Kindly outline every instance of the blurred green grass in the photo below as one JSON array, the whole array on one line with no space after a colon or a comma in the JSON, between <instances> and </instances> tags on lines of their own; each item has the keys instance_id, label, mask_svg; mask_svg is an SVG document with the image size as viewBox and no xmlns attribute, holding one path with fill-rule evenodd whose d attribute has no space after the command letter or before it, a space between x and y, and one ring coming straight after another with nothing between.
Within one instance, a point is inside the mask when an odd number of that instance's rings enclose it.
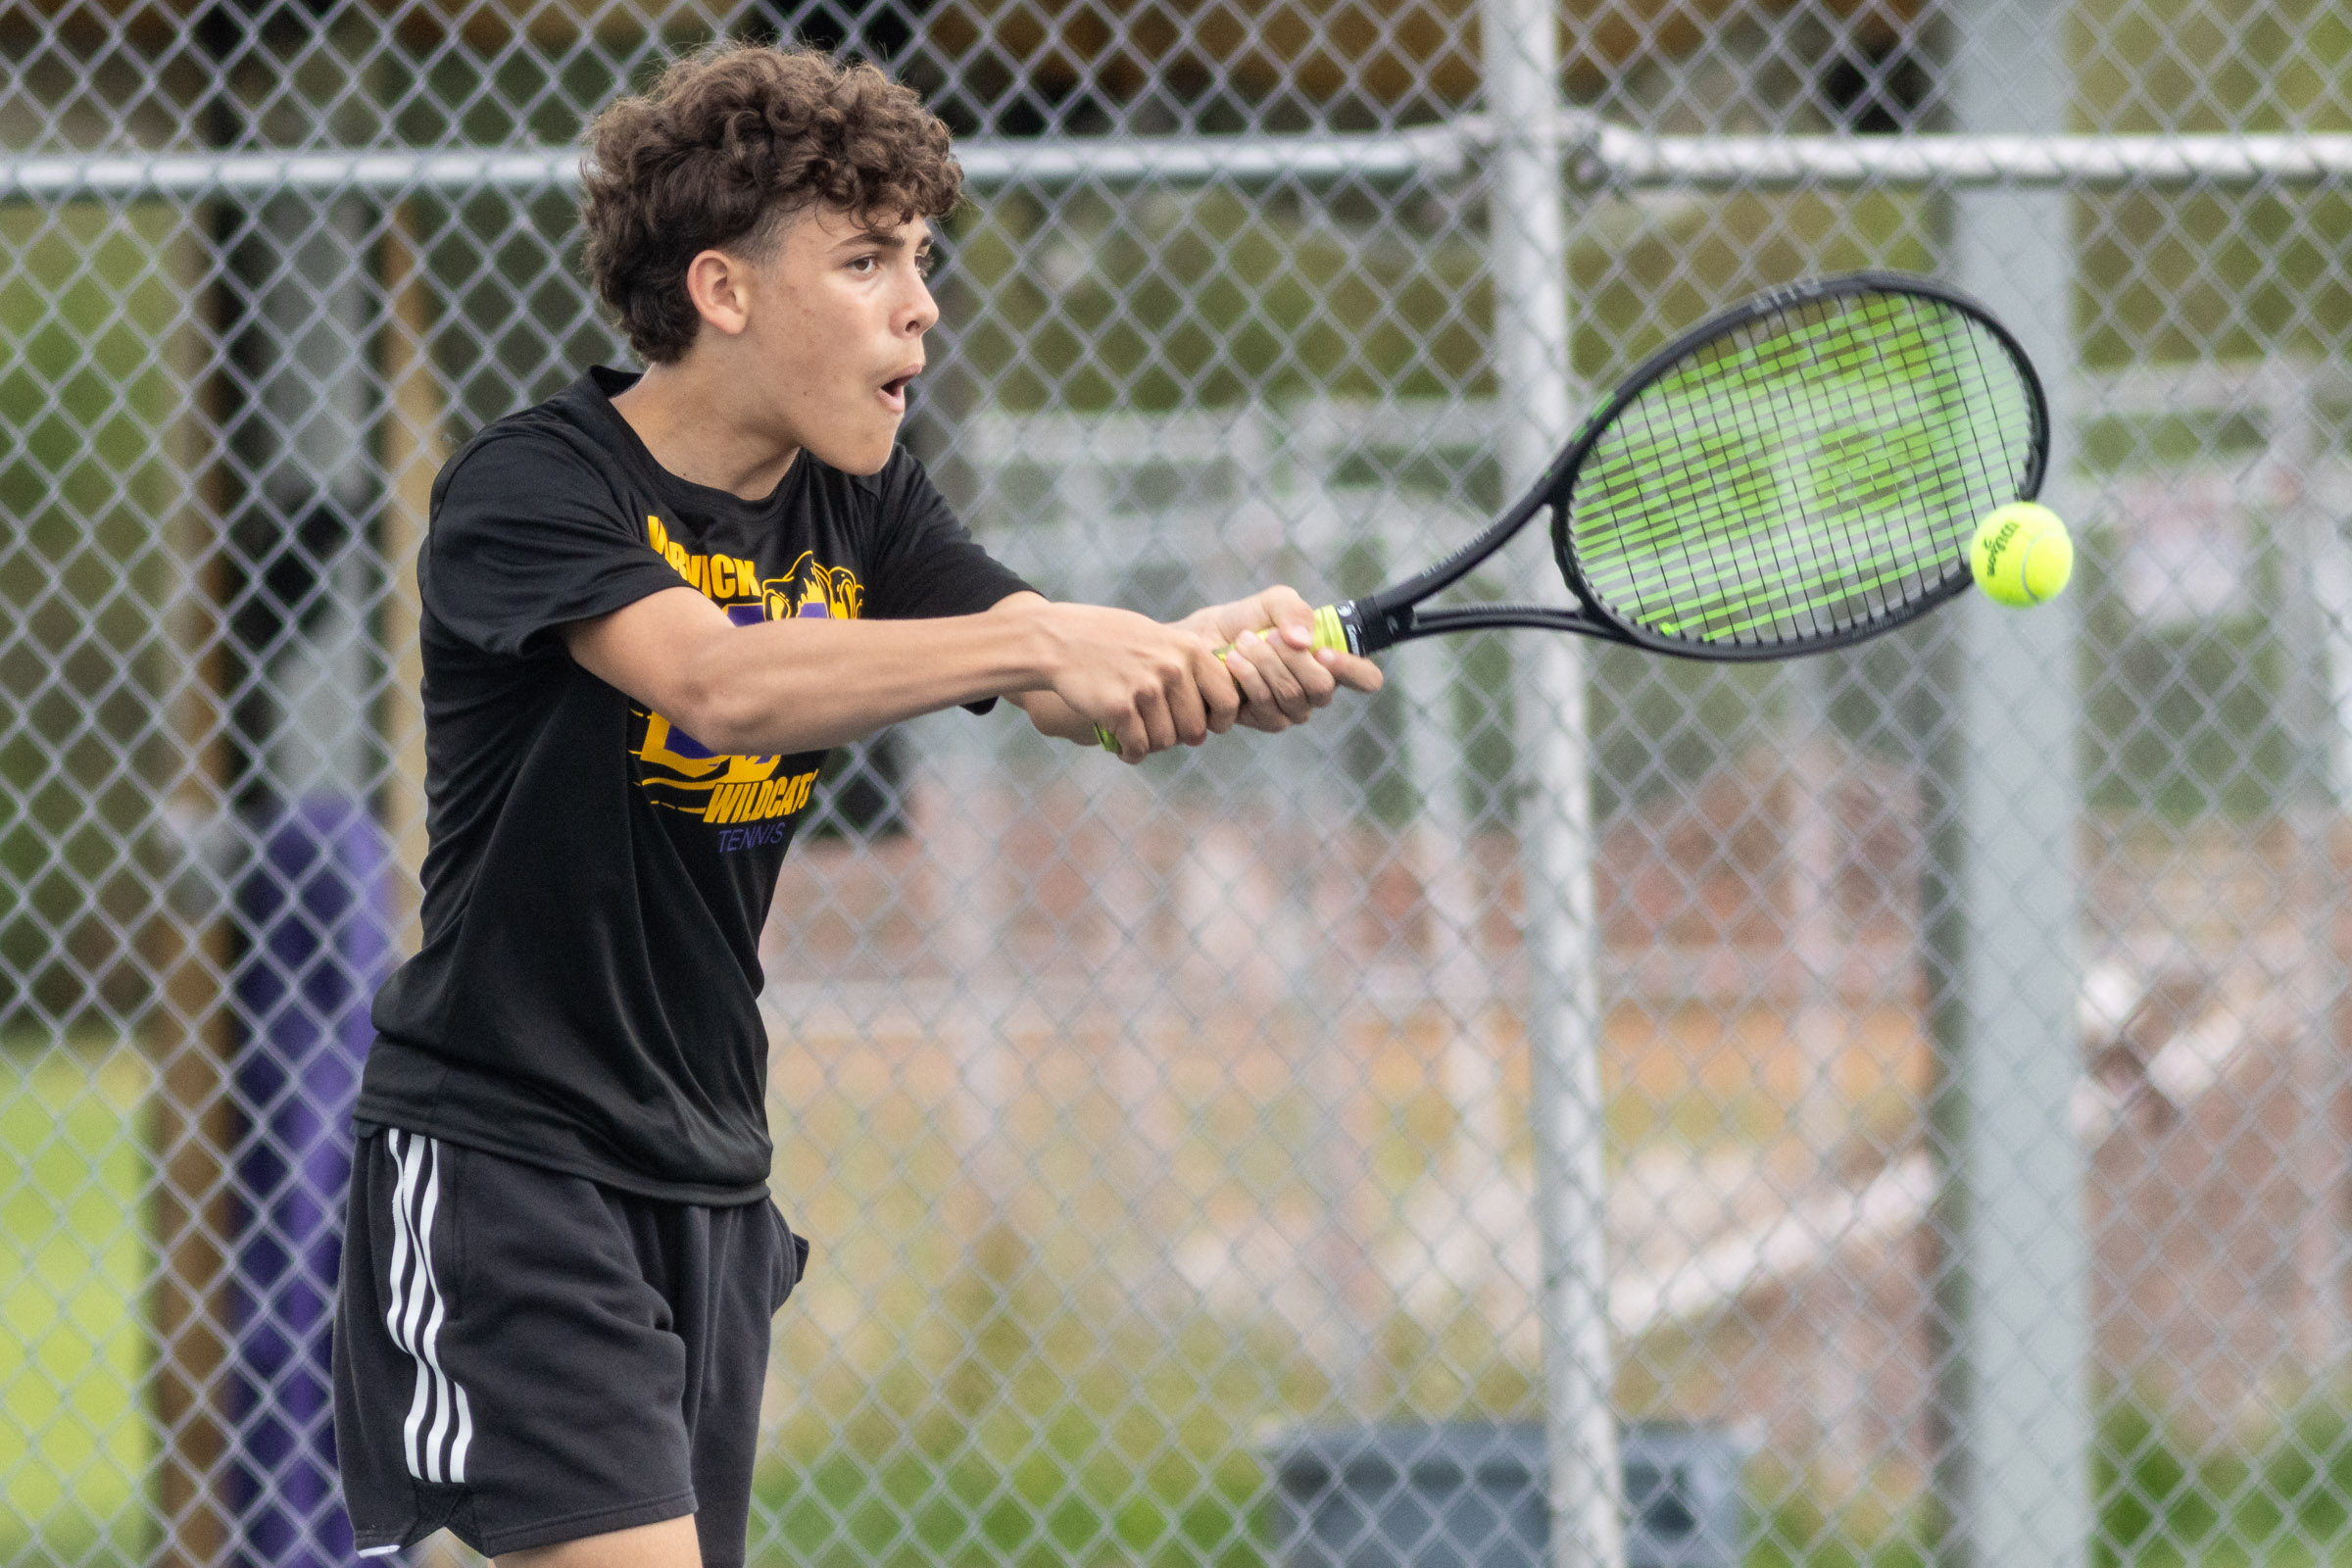
<instances>
[{"instance_id":1,"label":"blurred green grass","mask_svg":"<svg viewBox=\"0 0 2352 1568\"><path fill-rule=\"evenodd\" d=\"M1057 1568L1116 1564L1154 1568L1264 1568L1272 1522L1264 1478L1245 1452L1202 1466L1171 1453L1154 1467L1122 1463L1114 1446L1067 1413L1023 1460L1008 1465L907 1448L875 1456L845 1449L763 1471L756 1494L753 1562L820 1568ZM2297 1412L2255 1440L2204 1444L2165 1429L2146 1403L2125 1399L2103 1408L2092 1468L2099 1527L2087 1559L2094 1568L2341 1568L2352 1563L2352 1418L2332 1405ZM1936 1558L1921 1510L1827 1512L1797 1484L1762 1480L1774 1496L1752 1514L1744 1568L1924 1568Z\"/></svg>"},{"instance_id":2,"label":"blurred green grass","mask_svg":"<svg viewBox=\"0 0 2352 1568\"><path fill-rule=\"evenodd\" d=\"M1057 1568L1078 1564L1149 1565L1152 1568L1261 1568L1265 1560L1259 1470L1243 1455L1206 1465L1176 1454L1139 1473L1103 1445L1075 1454L1049 1444L1008 1467L970 1454L950 1458L906 1451L876 1457L844 1450L793 1467L776 1466L763 1473L758 1488L755 1561L819 1568Z\"/></svg>"},{"instance_id":3,"label":"blurred green grass","mask_svg":"<svg viewBox=\"0 0 2352 1568\"><path fill-rule=\"evenodd\" d=\"M133 1552L147 1533L143 1493L157 1447L141 1392L150 1355L141 1311L149 1270L142 1210L148 1169L139 1126L152 1076L142 1055L110 1043L65 1047L0 1047L0 1561L84 1560L104 1543Z\"/></svg>"},{"instance_id":4,"label":"blurred green grass","mask_svg":"<svg viewBox=\"0 0 2352 1568\"><path fill-rule=\"evenodd\" d=\"M2352 1409L2339 1397L2304 1403L2250 1433L2199 1436L2167 1425L2161 1395L2112 1396L2100 1406L2091 1470L2097 1528L2087 1559L2092 1568L2344 1568L2352 1563ZM1760 1516L1745 1568L1925 1568L1936 1559L1922 1509L1866 1519L1831 1517L1813 1507L1800 1490Z\"/></svg>"}]
</instances>

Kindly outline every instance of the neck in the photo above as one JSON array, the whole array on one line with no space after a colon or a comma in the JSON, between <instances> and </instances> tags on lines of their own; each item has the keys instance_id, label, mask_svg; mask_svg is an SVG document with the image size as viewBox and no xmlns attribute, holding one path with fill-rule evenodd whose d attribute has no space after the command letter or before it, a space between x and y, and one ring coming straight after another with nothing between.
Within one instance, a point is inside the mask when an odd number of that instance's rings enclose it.
<instances>
[{"instance_id":1,"label":"neck","mask_svg":"<svg viewBox=\"0 0 2352 1568\"><path fill-rule=\"evenodd\" d=\"M798 444L746 420L744 399L724 393L728 379L708 366L688 362L652 366L637 382L612 402L662 468L687 481L755 502L770 495L786 474L800 450Z\"/></svg>"}]
</instances>

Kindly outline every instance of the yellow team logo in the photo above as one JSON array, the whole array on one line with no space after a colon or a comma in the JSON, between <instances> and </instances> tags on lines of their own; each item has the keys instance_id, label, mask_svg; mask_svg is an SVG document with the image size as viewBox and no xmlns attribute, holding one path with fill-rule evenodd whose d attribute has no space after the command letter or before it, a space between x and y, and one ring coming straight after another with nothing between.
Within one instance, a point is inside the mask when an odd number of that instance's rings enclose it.
<instances>
[{"instance_id":1,"label":"yellow team logo","mask_svg":"<svg viewBox=\"0 0 2352 1568\"><path fill-rule=\"evenodd\" d=\"M655 803L728 827L721 848L734 849L780 839L786 819L807 806L816 775L814 768L779 777L782 756L760 757L713 753L660 713L637 710L645 722L632 752L639 761L639 780ZM863 587L848 568L825 566L805 551L782 575L761 578L754 561L715 554L694 554L669 535L660 518L647 517L648 542L689 584L722 607L737 624L795 618L858 618L863 607Z\"/></svg>"}]
</instances>

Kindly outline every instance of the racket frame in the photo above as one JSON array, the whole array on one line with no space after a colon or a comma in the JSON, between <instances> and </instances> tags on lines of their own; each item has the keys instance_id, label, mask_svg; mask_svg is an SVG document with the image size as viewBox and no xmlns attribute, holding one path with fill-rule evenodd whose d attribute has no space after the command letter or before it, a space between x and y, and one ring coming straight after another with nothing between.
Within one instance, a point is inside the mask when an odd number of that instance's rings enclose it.
<instances>
[{"instance_id":1,"label":"racket frame","mask_svg":"<svg viewBox=\"0 0 2352 1568\"><path fill-rule=\"evenodd\" d=\"M1795 642L1711 643L1663 635L1611 613L1586 585L1567 529L1578 470L1618 415L1692 353L1757 320L1813 303L1863 294L1892 293L1927 298L1955 309L1985 328L2010 357L2028 392L2033 426L2026 472L2014 501L2037 497L2048 459L2049 416L2042 382L2020 342L1983 304L1932 276L1881 270L1862 270L1817 277L1769 289L1693 326L1644 359L1592 414L1525 494L1478 535L1426 570L1379 591L1332 607L1351 653L1369 654L1398 643L1450 632L1494 627L1531 627L1587 635L1682 658L1730 662L1787 659L1852 645L1906 623L1971 586L1965 571L1890 614L1859 620L1818 637ZM1578 608L1523 604L1494 604L1422 610L1420 604L1460 580L1547 507L1552 511L1552 553Z\"/></svg>"}]
</instances>

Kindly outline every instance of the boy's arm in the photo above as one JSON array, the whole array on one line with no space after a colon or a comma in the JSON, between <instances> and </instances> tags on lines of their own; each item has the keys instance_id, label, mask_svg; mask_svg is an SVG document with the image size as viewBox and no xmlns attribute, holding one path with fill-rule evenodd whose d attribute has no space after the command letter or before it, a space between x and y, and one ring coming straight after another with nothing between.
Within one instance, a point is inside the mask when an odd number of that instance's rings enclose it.
<instances>
[{"instance_id":1,"label":"boy's arm","mask_svg":"<svg viewBox=\"0 0 2352 1568\"><path fill-rule=\"evenodd\" d=\"M930 619L786 619L739 627L704 595L681 585L564 628L566 647L582 667L666 717L715 752L761 756L829 749L922 712L1002 695L1051 693L1075 719L1110 729L1130 760L1231 727L1242 696L1200 626L1164 625L1123 611L1050 602L1033 593L1016 593L981 614Z\"/></svg>"}]
</instances>

